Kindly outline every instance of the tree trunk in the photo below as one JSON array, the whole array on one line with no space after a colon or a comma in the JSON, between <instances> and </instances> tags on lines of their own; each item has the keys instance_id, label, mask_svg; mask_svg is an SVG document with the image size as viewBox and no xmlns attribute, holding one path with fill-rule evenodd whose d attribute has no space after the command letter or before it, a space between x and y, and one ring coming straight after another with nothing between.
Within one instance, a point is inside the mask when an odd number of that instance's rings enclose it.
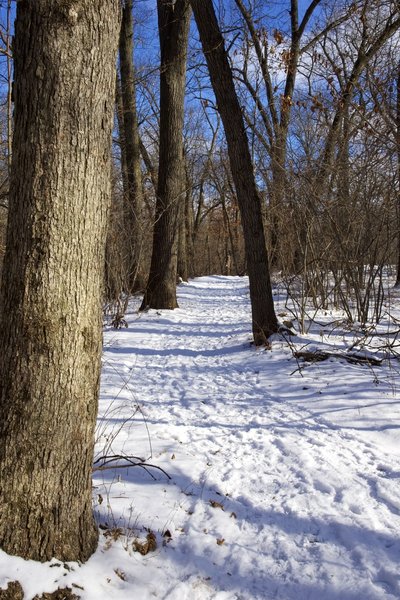
<instances>
[{"instance_id":1,"label":"tree trunk","mask_svg":"<svg viewBox=\"0 0 400 600\"><path fill-rule=\"evenodd\" d=\"M231 169L242 219L248 275L249 275L253 335L255 345L262 345L271 335L279 329L274 308L261 207L261 202L256 185L243 119L233 82L232 74L228 61L222 37L211 0L190 0L193 10L209 72L226 136Z\"/></svg>"},{"instance_id":2,"label":"tree trunk","mask_svg":"<svg viewBox=\"0 0 400 600\"><path fill-rule=\"evenodd\" d=\"M126 153L124 118L124 110L120 77L117 72L115 94L115 108L118 130L118 140L120 148L120 165L122 181L122 188L124 192L129 189L128 172Z\"/></svg>"},{"instance_id":3,"label":"tree trunk","mask_svg":"<svg viewBox=\"0 0 400 600\"><path fill-rule=\"evenodd\" d=\"M233 263L234 271L235 275L238 276L239 272L238 264L236 254L236 249L230 221L230 217L227 208L225 195L222 195L221 198L223 213L227 231L229 239L229 244L230 250L227 252ZM228 275L231 274L229 269Z\"/></svg>"},{"instance_id":4,"label":"tree trunk","mask_svg":"<svg viewBox=\"0 0 400 600\"><path fill-rule=\"evenodd\" d=\"M106 226L110 194L110 148L115 86L115 64L119 27L119 0L75 0L72 4L59 0L18 1L14 48L15 60L15 119L7 244L1 290L0 327L0 546L6 552L37 560L86 560L96 548L98 536L92 512L91 474L102 348L101 307Z\"/></svg>"},{"instance_id":5,"label":"tree trunk","mask_svg":"<svg viewBox=\"0 0 400 600\"><path fill-rule=\"evenodd\" d=\"M141 308L173 309L177 307L176 290L177 264L177 254L179 222L182 212L178 206L184 201L185 187L182 157L183 148L184 96L185 92L187 47L190 19L190 8L188 0L157 0L161 56L160 91L160 139L158 183L152 257L148 282Z\"/></svg>"},{"instance_id":6,"label":"tree trunk","mask_svg":"<svg viewBox=\"0 0 400 600\"><path fill-rule=\"evenodd\" d=\"M397 162L397 177L398 181L397 196L397 204L396 208L398 232L397 233L397 272L395 286L396 288L400 288L400 62L397 67L396 92L396 140Z\"/></svg>"},{"instance_id":7,"label":"tree trunk","mask_svg":"<svg viewBox=\"0 0 400 600\"><path fill-rule=\"evenodd\" d=\"M283 259L281 244L283 231L282 231L280 215L282 214L285 199L286 177L285 167L286 159L286 148L287 140L286 136L281 136L279 140L271 148L271 172L270 195L270 201L267 212L267 216L269 223L270 259L271 269L281 269L285 267Z\"/></svg>"},{"instance_id":8,"label":"tree trunk","mask_svg":"<svg viewBox=\"0 0 400 600\"><path fill-rule=\"evenodd\" d=\"M179 207L180 212L179 219L178 255L177 272L178 277L183 281L187 282L189 278L188 253L187 219L186 217L187 211L187 205L190 201L190 194L187 189L184 199L180 202Z\"/></svg>"},{"instance_id":9,"label":"tree trunk","mask_svg":"<svg viewBox=\"0 0 400 600\"><path fill-rule=\"evenodd\" d=\"M126 182L124 188L124 194L126 221L126 240L128 252L127 280L129 293L143 287L143 278L140 272L140 264L142 240L141 217L143 202L143 195L141 169L141 157L136 105L136 90L134 74L133 53L133 18L132 14L133 0L126 0L122 12L122 18L119 48L121 91L123 114L122 124L123 128L123 134L120 139L124 145L124 153L126 164Z\"/></svg>"},{"instance_id":10,"label":"tree trunk","mask_svg":"<svg viewBox=\"0 0 400 600\"><path fill-rule=\"evenodd\" d=\"M125 249L126 243L121 231L125 231L124 206L118 193L113 193L111 209L108 222L105 261L105 298L113 310L120 304L123 292L128 292L126 272L126 256ZM118 73L116 78L115 99L115 112L117 121L118 141L120 148L120 175L122 179L123 186L123 190L128 190L128 182L124 139L123 112L121 86Z\"/></svg>"},{"instance_id":11,"label":"tree trunk","mask_svg":"<svg viewBox=\"0 0 400 600\"><path fill-rule=\"evenodd\" d=\"M11 28L12 14L12 9L11 0L8 0L7 5L7 19L6 42L7 73L7 153L8 179L10 176L11 169L12 149L13 121L12 97L13 95L12 70L12 34Z\"/></svg>"}]
</instances>

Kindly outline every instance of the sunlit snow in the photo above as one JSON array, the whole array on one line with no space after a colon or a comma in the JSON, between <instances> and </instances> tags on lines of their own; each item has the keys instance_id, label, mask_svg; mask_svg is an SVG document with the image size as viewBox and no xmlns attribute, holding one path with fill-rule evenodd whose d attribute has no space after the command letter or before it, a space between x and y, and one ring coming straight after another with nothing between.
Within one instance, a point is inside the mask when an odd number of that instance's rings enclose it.
<instances>
[{"instance_id":1,"label":"sunlit snow","mask_svg":"<svg viewBox=\"0 0 400 600\"><path fill-rule=\"evenodd\" d=\"M180 308L174 311L151 311L137 314L138 303L133 302L127 317L128 328L117 331L106 326L101 399L95 456L110 455L137 457L164 470L171 479L155 468L130 467L95 472L93 494L96 517L102 528L97 553L84 565L71 564L67 570L59 561L44 565L0 554L0 586L5 587L8 581L20 580L28 600L38 593L68 586L84 600L167 600L391 600L400 598L400 397L398 360L384 351L384 337L374 336L369 352L383 359L382 365L351 364L339 358L307 364L293 357L293 349L322 348L344 353L358 340L355 331L344 326L325 326L338 316L325 313L306 335L273 339L271 349L252 347L247 278L214 276L200 278L178 287ZM155 533L158 547L144 556L134 550L134 542L144 542L149 531ZM276 308L284 321L284 297L275 292ZM393 312L400 300L391 299Z\"/></svg>"}]
</instances>

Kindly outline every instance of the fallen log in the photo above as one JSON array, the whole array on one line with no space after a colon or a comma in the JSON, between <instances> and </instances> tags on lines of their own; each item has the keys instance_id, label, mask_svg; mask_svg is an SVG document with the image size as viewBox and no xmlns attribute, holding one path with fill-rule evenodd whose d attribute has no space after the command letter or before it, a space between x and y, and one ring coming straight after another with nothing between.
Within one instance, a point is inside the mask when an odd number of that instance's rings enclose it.
<instances>
[{"instance_id":1,"label":"fallen log","mask_svg":"<svg viewBox=\"0 0 400 600\"><path fill-rule=\"evenodd\" d=\"M349 354L337 352L331 352L323 350L316 350L314 351L296 351L292 354L296 359L300 359L309 362L319 362L327 360L331 358L343 359L352 364L363 364L375 366L379 366L382 364L382 360L371 356L364 356L357 354Z\"/></svg>"}]
</instances>

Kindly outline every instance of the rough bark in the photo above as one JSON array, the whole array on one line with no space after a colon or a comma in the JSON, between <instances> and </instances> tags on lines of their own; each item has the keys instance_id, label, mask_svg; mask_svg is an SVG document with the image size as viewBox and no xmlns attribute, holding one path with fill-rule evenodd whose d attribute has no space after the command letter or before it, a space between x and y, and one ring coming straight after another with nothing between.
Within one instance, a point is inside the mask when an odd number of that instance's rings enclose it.
<instances>
[{"instance_id":1,"label":"rough bark","mask_svg":"<svg viewBox=\"0 0 400 600\"><path fill-rule=\"evenodd\" d=\"M98 535L92 513L91 475L102 344L101 304L106 226L110 194L110 149L115 80L115 64L119 27L119 0L76 0L67 3L63 0L18 1L15 35L15 120L7 242L1 288L0 333L0 547L7 552L42 561L56 557L61 560L86 560L96 548Z\"/></svg>"},{"instance_id":2,"label":"rough bark","mask_svg":"<svg viewBox=\"0 0 400 600\"><path fill-rule=\"evenodd\" d=\"M22 587L18 581L9 582L6 589L0 589L0 600L24 600L24 593Z\"/></svg>"},{"instance_id":3,"label":"rough bark","mask_svg":"<svg viewBox=\"0 0 400 600\"><path fill-rule=\"evenodd\" d=\"M161 55L160 94L160 140L158 181L152 257L148 282L141 308L173 309L178 306L176 296L177 258L179 219L182 213L180 206L185 197L183 163L183 132L187 45L190 20L190 8L188 0L176 0L172 3L168 0L158 0L158 14Z\"/></svg>"},{"instance_id":4,"label":"rough bark","mask_svg":"<svg viewBox=\"0 0 400 600\"><path fill-rule=\"evenodd\" d=\"M143 196L141 166L141 158L136 103L136 92L133 55L133 0L126 0L122 12L122 18L119 47L120 76L123 116L121 124L123 125L123 134L120 141L124 146L124 153L126 173L124 180L124 192L126 223L126 240L128 251L128 292L132 292L142 287L143 283L140 268L140 264L142 240L141 215L143 203Z\"/></svg>"},{"instance_id":5,"label":"rough bark","mask_svg":"<svg viewBox=\"0 0 400 600\"><path fill-rule=\"evenodd\" d=\"M253 335L255 345L262 345L271 335L279 329L275 313L271 288L269 267L261 207L261 202L256 185L250 153L241 110L233 83L232 73L228 61L222 37L211 0L190 0L193 10L209 72L226 136L231 169L242 219L247 267L249 277Z\"/></svg>"}]
</instances>

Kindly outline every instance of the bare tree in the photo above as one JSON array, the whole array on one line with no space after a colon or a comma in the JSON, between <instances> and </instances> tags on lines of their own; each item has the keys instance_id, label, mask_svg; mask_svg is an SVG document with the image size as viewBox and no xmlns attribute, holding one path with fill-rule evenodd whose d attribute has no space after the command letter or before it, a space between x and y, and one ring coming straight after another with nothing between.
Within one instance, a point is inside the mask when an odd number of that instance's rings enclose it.
<instances>
[{"instance_id":1,"label":"bare tree","mask_svg":"<svg viewBox=\"0 0 400 600\"><path fill-rule=\"evenodd\" d=\"M187 46L190 20L190 6L188 0L158 0L158 18L161 54L160 93L160 136L158 181L152 257L148 281L141 309L151 308L172 309L177 308L176 289L178 239L179 231L179 220L183 213L180 207L185 197L183 163L183 133Z\"/></svg>"},{"instance_id":2,"label":"bare tree","mask_svg":"<svg viewBox=\"0 0 400 600\"><path fill-rule=\"evenodd\" d=\"M254 172L241 110L236 93L223 39L211 0L190 0L193 10L217 103L223 124L227 142L231 169L241 213L245 244L247 267L249 277L252 312L252 324L254 343L258 345L264 344L272 334L278 331L278 325L275 313L270 280L268 256L266 246L260 198L255 181Z\"/></svg>"},{"instance_id":3,"label":"bare tree","mask_svg":"<svg viewBox=\"0 0 400 600\"><path fill-rule=\"evenodd\" d=\"M119 0L76 0L72 3L56 0L38 0L34 2L18 2L14 46L15 68L15 119L7 244L1 288L0 331L0 463L1 490L0 546L7 552L42 561L56 557L62 560L86 560L96 548L98 535L92 513L91 475L102 344L101 305L106 225L110 194L110 149L120 5Z\"/></svg>"},{"instance_id":4,"label":"bare tree","mask_svg":"<svg viewBox=\"0 0 400 600\"><path fill-rule=\"evenodd\" d=\"M320 183L326 180L329 176L333 163L342 125L354 96L360 76L374 56L379 52L388 41L400 28L400 18L398 4L389 1L382 16L378 11L379 22L376 22L373 11L380 8L381 3L365 0L358 12L359 17L358 21L359 31L354 30L353 41L355 48L355 55L351 66L342 71L342 76L340 98L337 99L336 106L326 139L323 154L321 158Z\"/></svg>"},{"instance_id":5,"label":"bare tree","mask_svg":"<svg viewBox=\"0 0 400 600\"><path fill-rule=\"evenodd\" d=\"M301 55L303 51L302 40L315 11L322 0L311 0L306 9L303 18L299 19L299 5L298 0L287 2L290 19L290 33L288 38L278 29L274 29L273 38L269 40L265 29L256 25L251 8L247 7L244 0L235 0L248 31L249 37L246 42L242 65L235 66L235 73L244 84L257 109L265 132L264 143L269 155L271 168L271 182L269 188L269 207L268 216L270 223L270 256L273 267L280 265L280 228L277 220L285 198L287 148L296 80ZM252 73L254 73L254 61L246 55L249 51L252 58L255 52L257 63L256 69L260 70L261 86L256 86L252 81ZM274 85L272 72L277 66L284 76L283 85ZM312 47L321 34L320 32L307 41L307 47ZM323 30L329 31L337 22L336 21L327 24ZM271 65L271 58L275 53L275 47L279 60L277 65L277 58Z\"/></svg>"}]
</instances>

